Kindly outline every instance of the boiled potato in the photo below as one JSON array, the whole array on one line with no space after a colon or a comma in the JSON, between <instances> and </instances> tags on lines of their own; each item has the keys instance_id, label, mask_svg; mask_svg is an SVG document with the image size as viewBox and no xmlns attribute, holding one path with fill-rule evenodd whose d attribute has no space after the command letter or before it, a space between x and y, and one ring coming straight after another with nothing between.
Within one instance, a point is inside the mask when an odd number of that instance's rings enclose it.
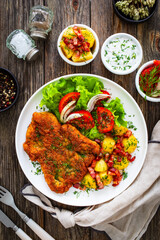
<instances>
[{"instance_id":1,"label":"boiled potato","mask_svg":"<svg viewBox=\"0 0 160 240\"><path fill-rule=\"evenodd\" d=\"M71 58L74 52L74 51L68 48L66 44L62 41L60 42L60 46L65 55L68 59Z\"/></svg>"},{"instance_id":2,"label":"boiled potato","mask_svg":"<svg viewBox=\"0 0 160 240\"><path fill-rule=\"evenodd\" d=\"M108 136L103 140L102 144L102 148L105 154L106 153L110 153L111 154L114 148L116 142L115 141L112 137Z\"/></svg>"},{"instance_id":3,"label":"boiled potato","mask_svg":"<svg viewBox=\"0 0 160 240\"><path fill-rule=\"evenodd\" d=\"M98 172L102 172L107 171L108 168L106 162L102 159L98 161L97 161L96 165L94 169L94 170Z\"/></svg>"},{"instance_id":4,"label":"boiled potato","mask_svg":"<svg viewBox=\"0 0 160 240\"><path fill-rule=\"evenodd\" d=\"M105 186L110 184L113 178L112 176L107 174L107 170L106 172L100 172L99 175L101 180Z\"/></svg>"},{"instance_id":5,"label":"boiled potato","mask_svg":"<svg viewBox=\"0 0 160 240\"><path fill-rule=\"evenodd\" d=\"M130 154L134 152L137 146L137 140L133 134L128 138L124 138L122 141L122 142L124 146L124 151L130 153Z\"/></svg>"},{"instance_id":6,"label":"boiled potato","mask_svg":"<svg viewBox=\"0 0 160 240\"><path fill-rule=\"evenodd\" d=\"M121 161L122 162L118 162L118 161L114 159L114 166L113 167L119 170L123 170L123 169L127 168L127 167L129 163L128 159L126 158L128 157L123 157Z\"/></svg>"},{"instance_id":7,"label":"boiled potato","mask_svg":"<svg viewBox=\"0 0 160 240\"><path fill-rule=\"evenodd\" d=\"M87 188L91 188L96 189L97 187L96 182L91 176L88 172L84 177L82 181L81 180L82 185L86 186Z\"/></svg>"},{"instance_id":8,"label":"boiled potato","mask_svg":"<svg viewBox=\"0 0 160 240\"><path fill-rule=\"evenodd\" d=\"M114 135L123 136L121 135L125 134L128 129L126 127L120 126L119 127L115 124L114 123L113 132L114 130Z\"/></svg>"},{"instance_id":9,"label":"boiled potato","mask_svg":"<svg viewBox=\"0 0 160 240\"><path fill-rule=\"evenodd\" d=\"M63 33L63 37L71 39L72 38L76 36L76 33L75 35L74 31L72 27L70 27Z\"/></svg>"},{"instance_id":10,"label":"boiled potato","mask_svg":"<svg viewBox=\"0 0 160 240\"><path fill-rule=\"evenodd\" d=\"M77 57L77 56L76 52L75 52L72 57L73 62L83 62L89 60L93 58L93 56L91 52L86 52L79 54L81 55Z\"/></svg>"},{"instance_id":11,"label":"boiled potato","mask_svg":"<svg viewBox=\"0 0 160 240\"><path fill-rule=\"evenodd\" d=\"M93 33L86 29L82 29L81 32L83 36L84 37L86 42L90 43L89 49L90 48L92 48L94 44L95 40Z\"/></svg>"}]
</instances>

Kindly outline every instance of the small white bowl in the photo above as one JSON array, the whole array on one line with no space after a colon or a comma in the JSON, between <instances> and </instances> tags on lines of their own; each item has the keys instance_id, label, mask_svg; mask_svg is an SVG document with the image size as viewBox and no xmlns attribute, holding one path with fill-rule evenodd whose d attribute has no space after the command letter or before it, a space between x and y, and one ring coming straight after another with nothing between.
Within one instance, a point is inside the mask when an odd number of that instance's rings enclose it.
<instances>
[{"instance_id":1,"label":"small white bowl","mask_svg":"<svg viewBox=\"0 0 160 240\"><path fill-rule=\"evenodd\" d=\"M141 91L139 83L139 78L142 71L146 68L153 65L154 64L154 60L150 60L152 61L147 62L141 66L136 75L135 80L135 84L138 92L142 97L151 102L160 102L160 97L156 98L150 97L146 95L146 94Z\"/></svg>"},{"instance_id":2,"label":"small white bowl","mask_svg":"<svg viewBox=\"0 0 160 240\"><path fill-rule=\"evenodd\" d=\"M115 74L120 75L126 75L131 73L137 69L140 64L142 60L143 54L142 48L139 42L136 38L129 34L123 33L119 33L112 35L108 38L105 41L102 46L101 51L101 58L104 65L109 71ZM111 65L107 62L106 61L107 59L105 55L106 47L110 42L116 40L116 38L123 38L128 39L133 41L133 44L137 46L138 54L136 62L130 69L125 70L113 69ZM120 67L123 65L119 65Z\"/></svg>"},{"instance_id":3,"label":"small white bowl","mask_svg":"<svg viewBox=\"0 0 160 240\"><path fill-rule=\"evenodd\" d=\"M76 66L82 66L87 64L94 60L94 59L96 56L99 50L99 40L97 35L91 28L86 25L82 24L74 24L72 25L71 25L64 29L59 36L57 43L57 48L60 55L64 61L71 65ZM95 38L95 43L92 54L93 54L93 58L89 60L82 62L74 62L66 57L63 52L60 46L60 42L65 31L70 27L74 27L75 26L88 29L93 34Z\"/></svg>"}]
</instances>

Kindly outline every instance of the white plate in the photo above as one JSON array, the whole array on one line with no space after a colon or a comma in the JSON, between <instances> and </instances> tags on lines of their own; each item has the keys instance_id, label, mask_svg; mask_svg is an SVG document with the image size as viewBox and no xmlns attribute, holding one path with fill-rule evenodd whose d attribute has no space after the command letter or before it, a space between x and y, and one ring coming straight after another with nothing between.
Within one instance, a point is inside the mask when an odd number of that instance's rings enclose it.
<instances>
[{"instance_id":1,"label":"white plate","mask_svg":"<svg viewBox=\"0 0 160 240\"><path fill-rule=\"evenodd\" d=\"M33 167L29 157L23 149L23 144L25 141L27 128L31 122L32 114L36 111L36 106L38 106L42 98L42 90L44 87L52 82L59 80L60 78L55 79L48 83L43 86L33 94L24 107L20 115L17 125L15 138L17 155L21 167L24 173L30 182L42 193L53 200L65 204L75 206L88 206L102 203L110 200L118 195L126 189L135 179L140 171L142 167L144 162L147 149L147 145L148 139L147 130L145 121L141 111L139 107L135 101L128 92L117 84L112 81L100 76L88 74L73 74L71 75L62 76L65 78L71 77L79 75L84 76L93 76L99 78L104 84L104 85L112 95L112 98L119 97L124 105L124 108L127 114L126 116L126 120L134 122L133 123L138 129L133 133L139 142L138 144L139 148L135 151L136 159L133 163L130 163L127 169L128 177L119 184L119 186L115 187L110 186L98 191L90 191L89 194L86 192L80 192L79 197L73 192L80 191L72 187L67 193L62 194L58 194L51 191L46 182L43 175L34 175L35 168Z\"/></svg>"}]
</instances>

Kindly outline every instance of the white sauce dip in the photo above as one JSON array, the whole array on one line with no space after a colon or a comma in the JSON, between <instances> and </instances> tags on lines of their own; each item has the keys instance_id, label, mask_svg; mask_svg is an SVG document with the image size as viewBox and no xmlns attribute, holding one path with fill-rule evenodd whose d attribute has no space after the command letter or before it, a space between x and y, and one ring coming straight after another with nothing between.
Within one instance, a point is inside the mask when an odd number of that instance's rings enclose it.
<instances>
[{"instance_id":1,"label":"white sauce dip","mask_svg":"<svg viewBox=\"0 0 160 240\"><path fill-rule=\"evenodd\" d=\"M128 70L134 66L137 62L137 59L139 59L139 49L136 44L131 38L123 37L115 37L106 45L104 49L104 56L106 63L110 65L114 70L123 71L121 72Z\"/></svg>"}]
</instances>

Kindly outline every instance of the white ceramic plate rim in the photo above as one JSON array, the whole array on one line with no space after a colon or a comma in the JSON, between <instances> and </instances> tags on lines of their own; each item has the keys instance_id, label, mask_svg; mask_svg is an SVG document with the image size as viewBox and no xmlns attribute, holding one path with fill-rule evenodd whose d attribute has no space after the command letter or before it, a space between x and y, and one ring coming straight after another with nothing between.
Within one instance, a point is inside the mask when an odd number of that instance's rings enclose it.
<instances>
[{"instance_id":1,"label":"white ceramic plate rim","mask_svg":"<svg viewBox=\"0 0 160 240\"><path fill-rule=\"evenodd\" d=\"M135 78L135 82L136 88L138 92L142 97L151 102L160 102L160 97L158 98L153 98L148 96L141 91L139 83L139 77L141 73L144 69L148 67L154 63L154 60L150 60L152 61L147 62L140 67L137 73Z\"/></svg>"},{"instance_id":2,"label":"white ceramic plate rim","mask_svg":"<svg viewBox=\"0 0 160 240\"><path fill-rule=\"evenodd\" d=\"M141 45L137 39L133 36L129 34L125 33L117 33L110 36L110 37L106 39L102 46L101 51L101 59L105 67L111 72L118 75L126 75L131 73L137 69L141 62L142 61L143 53ZM139 49L139 52L140 54L136 64L129 69L124 71L121 71L115 70L110 66L111 65L107 63L104 57L105 49L106 46L109 42L110 41L114 38L116 37L126 37L130 38L135 42Z\"/></svg>"},{"instance_id":3,"label":"white ceramic plate rim","mask_svg":"<svg viewBox=\"0 0 160 240\"><path fill-rule=\"evenodd\" d=\"M63 60L69 64L75 66L83 66L89 63L94 60L97 55L97 54L99 50L99 40L97 35L94 30L87 26L88 25L80 24L74 24L72 25L71 25L67 27L63 30L59 36L57 43L57 48L60 55ZM83 27L81 28L86 28L92 32L95 38L96 46L93 53L93 58L89 60L82 62L74 62L69 59L66 57L61 49L60 44L60 42L65 31L70 27L75 27L73 26Z\"/></svg>"},{"instance_id":4,"label":"white ceramic plate rim","mask_svg":"<svg viewBox=\"0 0 160 240\"><path fill-rule=\"evenodd\" d=\"M17 153L19 163L25 175L35 188L36 188L42 193L51 199L64 204L75 206L89 206L99 204L112 199L121 193L130 186L130 185L135 179L139 173L143 165L145 158L147 150L148 142L148 137L146 125L143 115L139 107L135 101L132 97L127 91L117 84L110 80L100 76L91 74L72 74L59 77L47 83L39 89L33 94L25 105L19 117L17 124L15 138L16 151ZM115 94L114 99L118 94L122 97L126 99L124 105L129 107L128 110L129 110L128 114L134 114L134 111L138 113L135 116L134 121L137 121L137 125L139 125L139 132L134 133L136 137L139 139L141 148L137 153L139 157L137 157L133 164L129 165L128 169L129 175L126 182L122 181L117 187L105 187L103 190L90 192L89 195L85 192L81 193L79 198L76 198L76 195L73 194L75 190L80 191L72 187L67 193L63 194L58 194L50 190L47 184L44 179L44 175L36 176L31 172L33 168L28 156L23 149L23 142L25 141L25 137L28 125L30 124L33 112L36 111L36 107L39 102L39 97L42 98L42 89L46 86L52 82L56 81L63 77L64 78L74 77L75 76L89 76L96 77L109 87L113 88ZM34 103L37 96L38 98L38 102ZM129 102L131 104L128 106ZM112 90L113 96L114 94ZM132 118L129 119L132 120Z\"/></svg>"}]
</instances>

